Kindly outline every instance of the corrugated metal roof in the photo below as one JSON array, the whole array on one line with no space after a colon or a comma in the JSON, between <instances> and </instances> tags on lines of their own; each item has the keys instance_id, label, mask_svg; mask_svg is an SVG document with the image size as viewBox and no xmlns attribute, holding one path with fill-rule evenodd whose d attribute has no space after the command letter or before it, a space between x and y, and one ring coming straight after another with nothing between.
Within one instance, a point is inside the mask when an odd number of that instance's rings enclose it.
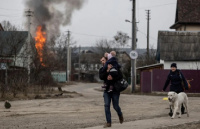
<instances>
[{"instance_id":1,"label":"corrugated metal roof","mask_svg":"<svg viewBox=\"0 0 200 129\"><path fill-rule=\"evenodd\" d=\"M153 68L159 66L163 66L165 64L159 63L158 64L154 64L141 67L138 67L137 70L142 69L149 68Z\"/></svg>"},{"instance_id":2,"label":"corrugated metal roof","mask_svg":"<svg viewBox=\"0 0 200 129\"><path fill-rule=\"evenodd\" d=\"M157 60L176 61L199 61L200 59L200 32L194 32L176 31L160 31L158 35L158 41L157 56Z\"/></svg>"}]
</instances>

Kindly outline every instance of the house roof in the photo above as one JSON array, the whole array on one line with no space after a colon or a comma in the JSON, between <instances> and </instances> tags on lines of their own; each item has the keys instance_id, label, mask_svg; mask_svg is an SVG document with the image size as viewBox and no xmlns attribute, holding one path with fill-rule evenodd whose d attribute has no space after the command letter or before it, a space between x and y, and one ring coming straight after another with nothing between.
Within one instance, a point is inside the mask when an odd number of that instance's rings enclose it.
<instances>
[{"instance_id":1,"label":"house roof","mask_svg":"<svg viewBox=\"0 0 200 129\"><path fill-rule=\"evenodd\" d=\"M158 68L159 66L159 68L165 65L161 63L157 63L159 64L154 64L141 67L138 67L137 70L147 69Z\"/></svg>"},{"instance_id":2,"label":"house roof","mask_svg":"<svg viewBox=\"0 0 200 129\"><path fill-rule=\"evenodd\" d=\"M177 6L176 13L175 24L170 27L171 29L175 29L181 24L200 24L200 0L177 0Z\"/></svg>"},{"instance_id":3,"label":"house roof","mask_svg":"<svg viewBox=\"0 0 200 129\"><path fill-rule=\"evenodd\" d=\"M89 50L93 52L96 51L98 51L99 48L97 47L81 47L81 51ZM131 48L116 48L116 51L121 52L126 52L128 54L132 51ZM136 51L137 51L139 55L145 54L146 53L146 49L136 49ZM78 53L80 51L78 49L74 52Z\"/></svg>"},{"instance_id":4,"label":"house roof","mask_svg":"<svg viewBox=\"0 0 200 129\"><path fill-rule=\"evenodd\" d=\"M0 22L0 31L4 31L4 30L2 26Z\"/></svg>"},{"instance_id":5,"label":"house roof","mask_svg":"<svg viewBox=\"0 0 200 129\"><path fill-rule=\"evenodd\" d=\"M176 31L159 31L158 38L157 52L156 56L158 61L162 60L169 61L200 61L200 32L194 32Z\"/></svg>"},{"instance_id":6,"label":"house roof","mask_svg":"<svg viewBox=\"0 0 200 129\"><path fill-rule=\"evenodd\" d=\"M10 56L17 55L20 51L22 47L26 41L28 36L28 32L26 31L0 31L0 56Z\"/></svg>"}]
</instances>

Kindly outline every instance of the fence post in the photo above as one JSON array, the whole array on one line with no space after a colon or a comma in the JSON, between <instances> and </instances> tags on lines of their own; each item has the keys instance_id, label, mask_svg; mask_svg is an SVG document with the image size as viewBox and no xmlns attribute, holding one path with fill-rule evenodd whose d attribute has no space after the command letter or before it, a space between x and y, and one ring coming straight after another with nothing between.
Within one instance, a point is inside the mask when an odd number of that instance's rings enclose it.
<instances>
[{"instance_id":1,"label":"fence post","mask_svg":"<svg viewBox=\"0 0 200 129\"><path fill-rule=\"evenodd\" d=\"M153 85L153 69L151 72L151 92L152 94L152 90L153 88L152 89Z\"/></svg>"},{"instance_id":2,"label":"fence post","mask_svg":"<svg viewBox=\"0 0 200 129\"><path fill-rule=\"evenodd\" d=\"M8 83L8 80L7 77L8 79L7 74L7 69L6 67L5 74L5 82L6 86Z\"/></svg>"}]
</instances>

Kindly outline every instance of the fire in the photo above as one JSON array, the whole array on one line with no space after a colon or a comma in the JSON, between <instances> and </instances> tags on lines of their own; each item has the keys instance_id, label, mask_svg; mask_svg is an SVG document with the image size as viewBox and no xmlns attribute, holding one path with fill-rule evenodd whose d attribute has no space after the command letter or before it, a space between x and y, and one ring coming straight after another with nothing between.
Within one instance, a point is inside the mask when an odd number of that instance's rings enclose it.
<instances>
[{"instance_id":1,"label":"fire","mask_svg":"<svg viewBox=\"0 0 200 129\"><path fill-rule=\"evenodd\" d=\"M46 33L42 31L42 26L38 26L37 29L35 40L36 42L35 46L37 50L40 61L42 66L46 66L45 65L43 61L43 49L46 42L46 36L45 38L46 34Z\"/></svg>"}]
</instances>

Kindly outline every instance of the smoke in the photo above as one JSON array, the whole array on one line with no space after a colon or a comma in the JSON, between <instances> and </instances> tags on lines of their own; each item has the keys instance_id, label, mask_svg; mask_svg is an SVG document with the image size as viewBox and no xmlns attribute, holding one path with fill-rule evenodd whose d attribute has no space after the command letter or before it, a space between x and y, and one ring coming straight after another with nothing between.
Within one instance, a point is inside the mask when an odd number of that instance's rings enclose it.
<instances>
[{"instance_id":1,"label":"smoke","mask_svg":"<svg viewBox=\"0 0 200 129\"><path fill-rule=\"evenodd\" d=\"M52 36L60 34L60 26L65 26L70 24L71 22L72 16L74 12L74 11L79 10L81 9L83 5L87 0L25 0L25 5L26 3L27 8L34 12L34 14L32 18L31 19L31 32L34 37L35 33L35 32L38 25L42 25L43 30L47 32L48 38L49 40ZM60 8L61 6L61 9L58 9L58 7Z\"/></svg>"}]
</instances>

